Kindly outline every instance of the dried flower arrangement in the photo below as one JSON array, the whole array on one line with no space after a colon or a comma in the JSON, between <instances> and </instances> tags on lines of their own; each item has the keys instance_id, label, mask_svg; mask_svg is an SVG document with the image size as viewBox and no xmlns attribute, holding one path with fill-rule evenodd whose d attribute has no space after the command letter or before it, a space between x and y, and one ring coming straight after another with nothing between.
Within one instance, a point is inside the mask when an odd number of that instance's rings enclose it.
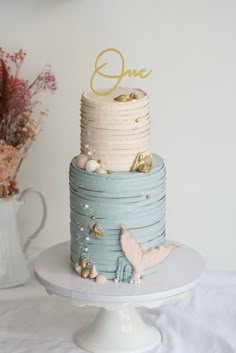
<instances>
[{"instance_id":1,"label":"dried flower arrangement","mask_svg":"<svg viewBox=\"0 0 236 353\"><path fill-rule=\"evenodd\" d=\"M55 77L51 72L51 68L48 66L40 73L32 83L19 77L20 70L25 58L26 54L22 49L12 54L5 51L0 47L0 198L5 198L13 195L17 192L16 183L16 178L23 159L39 132L43 121L47 114L47 111L41 110L41 102L37 99L41 93L48 91L53 93L57 90Z\"/></svg>"}]
</instances>

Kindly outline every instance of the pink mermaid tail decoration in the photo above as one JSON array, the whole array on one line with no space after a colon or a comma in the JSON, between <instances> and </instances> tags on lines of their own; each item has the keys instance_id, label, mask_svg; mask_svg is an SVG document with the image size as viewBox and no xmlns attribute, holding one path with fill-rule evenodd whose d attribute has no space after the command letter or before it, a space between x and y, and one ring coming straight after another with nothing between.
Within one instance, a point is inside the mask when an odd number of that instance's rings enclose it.
<instances>
[{"instance_id":1,"label":"pink mermaid tail decoration","mask_svg":"<svg viewBox=\"0 0 236 353\"><path fill-rule=\"evenodd\" d=\"M139 280L144 270L151 268L159 264L165 260L169 255L178 245L173 243L168 244L166 245L162 245L156 248L153 248L147 251L142 250L141 246L125 227L121 227L120 242L122 250L124 254L134 269L132 274L135 280Z\"/></svg>"}]
</instances>

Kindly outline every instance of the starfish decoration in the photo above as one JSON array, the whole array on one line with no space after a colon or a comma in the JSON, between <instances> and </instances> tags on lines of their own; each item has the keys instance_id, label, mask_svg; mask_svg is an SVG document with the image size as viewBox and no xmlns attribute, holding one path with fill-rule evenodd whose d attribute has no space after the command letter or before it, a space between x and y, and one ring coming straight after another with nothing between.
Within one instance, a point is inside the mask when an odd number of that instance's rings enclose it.
<instances>
[{"instance_id":1,"label":"starfish decoration","mask_svg":"<svg viewBox=\"0 0 236 353\"><path fill-rule=\"evenodd\" d=\"M91 227L90 225L88 226L90 230L89 234L92 235L93 235L98 239L102 237L104 235L102 231L98 229L98 225L97 223L95 224Z\"/></svg>"}]
</instances>

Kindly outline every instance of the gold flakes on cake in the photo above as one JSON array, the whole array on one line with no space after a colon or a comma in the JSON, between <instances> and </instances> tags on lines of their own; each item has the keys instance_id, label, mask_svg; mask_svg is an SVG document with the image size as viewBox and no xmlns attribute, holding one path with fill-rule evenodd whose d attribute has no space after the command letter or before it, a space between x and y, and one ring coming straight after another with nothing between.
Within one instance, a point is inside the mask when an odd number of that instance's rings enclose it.
<instances>
[{"instance_id":1,"label":"gold flakes on cake","mask_svg":"<svg viewBox=\"0 0 236 353\"><path fill-rule=\"evenodd\" d=\"M130 95L120 95L114 98L114 101L121 102L129 102L135 100L139 99L138 98L137 94L136 94L132 92Z\"/></svg>"},{"instance_id":2,"label":"gold flakes on cake","mask_svg":"<svg viewBox=\"0 0 236 353\"><path fill-rule=\"evenodd\" d=\"M93 235L98 239L102 237L104 235L102 231L100 229L99 231L98 224L96 223L91 227L90 225L88 226L90 230L89 234L92 235Z\"/></svg>"},{"instance_id":3,"label":"gold flakes on cake","mask_svg":"<svg viewBox=\"0 0 236 353\"><path fill-rule=\"evenodd\" d=\"M143 153L139 152L136 156L132 166L131 169L131 171L137 171L145 173L151 172L150 171L152 168L152 159L151 155L148 155L144 156Z\"/></svg>"}]
</instances>

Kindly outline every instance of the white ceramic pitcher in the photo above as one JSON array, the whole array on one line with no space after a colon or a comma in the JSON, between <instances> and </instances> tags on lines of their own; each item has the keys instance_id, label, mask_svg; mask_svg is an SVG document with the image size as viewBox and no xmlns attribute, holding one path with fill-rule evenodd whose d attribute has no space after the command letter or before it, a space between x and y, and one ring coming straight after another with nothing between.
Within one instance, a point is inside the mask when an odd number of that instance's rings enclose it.
<instances>
[{"instance_id":1,"label":"white ceramic pitcher","mask_svg":"<svg viewBox=\"0 0 236 353\"><path fill-rule=\"evenodd\" d=\"M29 187L23 191L20 196L15 196L9 199L0 199L0 288L8 288L24 284L30 279L31 275L27 260L25 254L25 252L32 239L36 237L45 224L47 213L46 203L43 195L38 191ZM28 239L22 249L22 247L19 235L17 221L17 212L19 208L24 202L24 198L27 193L34 193L38 195L42 203L43 209L42 218L40 224L34 233L28 237Z\"/></svg>"}]
</instances>

